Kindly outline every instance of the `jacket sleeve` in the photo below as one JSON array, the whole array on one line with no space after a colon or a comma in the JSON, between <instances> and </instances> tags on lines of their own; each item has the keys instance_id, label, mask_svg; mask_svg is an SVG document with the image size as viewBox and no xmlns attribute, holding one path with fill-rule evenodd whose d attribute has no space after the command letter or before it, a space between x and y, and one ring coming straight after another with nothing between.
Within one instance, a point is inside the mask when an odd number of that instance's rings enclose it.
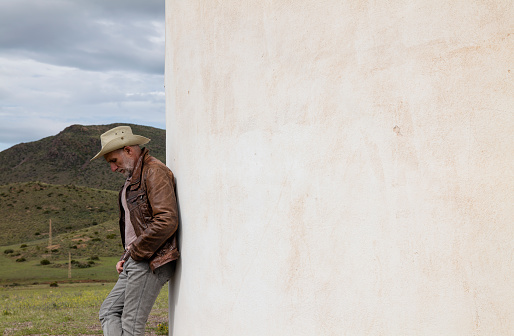
<instances>
[{"instance_id":1,"label":"jacket sleeve","mask_svg":"<svg viewBox=\"0 0 514 336\"><path fill-rule=\"evenodd\" d=\"M178 227L178 216L177 205L174 186L173 175L165 166L153 165L148 168L142 181L145 185L148 201L151 211L152 216L143 232L132 244L130 250L130 255L134 260L139 261L152 257L157 250L175 233Z\"/></svg>"}]
</instances>

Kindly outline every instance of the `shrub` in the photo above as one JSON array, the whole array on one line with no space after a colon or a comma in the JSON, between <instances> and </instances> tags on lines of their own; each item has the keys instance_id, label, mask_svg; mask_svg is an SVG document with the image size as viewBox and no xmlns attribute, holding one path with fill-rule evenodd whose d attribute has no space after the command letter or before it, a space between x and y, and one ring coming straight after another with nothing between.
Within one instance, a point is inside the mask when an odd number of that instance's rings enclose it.
<instances>
[{"instance_id":1,"label":"shrub","mask_svg":"<svg viewBox=\"0 0 514 336\"><path fill-rule=\"evenodd\" d=\"M169 331L168 323L164 322L165 323L159 323L157 326L157 327L156 331L158 335L168 335Z\"/></svg>"},{"instance_id":2,"label":"shrub","mask_svg":"<svg viewBox=\"0 0 514 336\"><path fill-rule=\"evenodd\" d=\"M20 248L25 248L28 246L26 244L22 244L21 246L20 244Z\"/></svg>"},{"instance_id":3,"label":"shrub","mask_svg":"<svg viewBox=\"0 0 514 336\"><path fill-rule=\"evenodd\" d=\"M27 260L23 257L16 259L16 262L24 262Z\"/></svg>"},{"instance_id":4,"label":"shrub","mask_svg":"<svg viewBox=\"0 0 514 336\"><path fill-rule=\"evenodd\" d=\"M7 249L3 251L5 252L3 253L8 254L12 253L15 251L12 249Z\"/></svg>"},{"instance_id":5,"label":"shrub","mask_svg":"<svg viewBox=\"0 0 514 336\"><path fill-rule=\"evenodd\" d=\"M91 260L100 260L98 256L92 256L88 259Z\"/></svg>"},{"instance_id":6,"label":"shrub","mask_svg":"<svg viewBox=\"0 0 514 336\"><path fill-rule=\"evenodd\" d=\"M50 263L51 262L47 259L44 259L40 261L40 264L43 265L49 265Z\"/></svg>"},{"instance_id":7,"label":"shrub","mask_svg":"<svg viewBox=\"0 0 514 336\"><path fill-rule=\"evenodd\" d=\"M92 266L92 264L87 263L83 263L75 260L71 260L71 264L76 267L79 268L88 268ZM94 265L94 262L93 263Z\"/></svg>"},{"instance_id":8,"label":"shrub","mask_svg":"<svg viewBox=\"0 0 514 336\"><path fill-rule=\"evenodd\" d=\"M52 252L56 253L60 251L57 249L52 249L51 252Z\"/></svg>"},{"instance_id":9,"label":"shrub","mask_svg":"<svg viewBox=\"0 0 514 336\"><path fill-rule=\"evenodd\" d=\"M96 242L97 241L101 241L101 239L99 238L93 238L92 241Z\"/></svg>"},{"instance_id":10,"label":"shrub","mask_svg":"<svg viewBox=\"0 0 514 336\"><path fill-rule=\"evenodd\" d=\"M58 283L55 281L51 283L50 282L50 287L58 287Z\"/></svg>"},{"instance_id":11,"label":"shrub","mask_svg":"<svg viewBox=\"0 0 514 336\"><path fill-rule=\"evenodd\" d=\"M108 239L115 239L116 238L116 234L109 234L105 237Z\"/></svg>"},{"instance_id":12,"label":"shrub","mask_svg":"<svg viewBox=\"0 0 514 336\"><path fill-rule=\"evenodd\" d=\"M40 235L40 232L35 232L36 237L37 236Z\"/></svg>"}]
</instances>

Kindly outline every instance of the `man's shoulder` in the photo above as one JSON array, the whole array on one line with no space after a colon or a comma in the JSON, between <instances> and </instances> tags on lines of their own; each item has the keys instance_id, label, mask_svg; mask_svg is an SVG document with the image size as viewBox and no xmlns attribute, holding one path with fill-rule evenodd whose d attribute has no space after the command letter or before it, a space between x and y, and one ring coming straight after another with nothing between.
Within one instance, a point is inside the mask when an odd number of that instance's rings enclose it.
<instances>
[{"instance_id":1,"label":"man's shoulder","mask_svg":"<svg viewBox=\"0 0 514 336\"><path fill-rule=\"evenodd\" d=\"M158 159L152 156L148 155L146 159L145 160L145 164L143 168L144 170L161 171L173 175L172 171L161 161Z\"/></svg>"},{"instance_id":2,"label":"man's shoulder","mask_svg":"<svg viewBox=\"0 0 514 336\"><path fill-rule=\"evenodd\" d=\"M157 166L169 169L163 162L153 156L149 155L145 158L145 166Z\"/></svg>"}]
</instances>

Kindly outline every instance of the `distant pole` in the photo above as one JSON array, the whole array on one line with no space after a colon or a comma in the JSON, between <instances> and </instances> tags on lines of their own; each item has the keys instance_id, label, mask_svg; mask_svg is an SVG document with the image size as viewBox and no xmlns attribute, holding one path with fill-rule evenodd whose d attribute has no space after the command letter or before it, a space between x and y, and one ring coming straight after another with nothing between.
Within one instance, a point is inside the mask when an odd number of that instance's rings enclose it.
<instances>
[{"instance_id":1,"label":"distant pole","mask_svg":"<svg viewBox=\"0 0 514 336\"><path fill-rule=\"evenodd\" d=\"M69 252L69 256L68 271L68 278L71 279L71 252Z\"/></svg>"},{"instance_id":2,"label":"distant pole","mask_svg":"<svg viewBox=\"0 0 514 336\"><path fill-rule=\"evenodd\" d=\"M52 222L50 218L49 223L49 247L53 246L52 245Z\"/></svg>"}]
</instances>

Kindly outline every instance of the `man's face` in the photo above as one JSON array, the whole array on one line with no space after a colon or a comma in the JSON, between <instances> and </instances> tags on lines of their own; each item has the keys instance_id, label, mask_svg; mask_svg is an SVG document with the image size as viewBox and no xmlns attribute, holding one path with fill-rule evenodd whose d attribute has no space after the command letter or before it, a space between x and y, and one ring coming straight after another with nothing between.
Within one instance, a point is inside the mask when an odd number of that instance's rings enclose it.
<instances>
[{"instance_id":1,"label":"man's face","mask_svg":"<svg viewBox=\"0 0 514 336\"><path fill-rule=\"evenodd\" d=\"M124 149L118 150L105 154L104 157L110 165L111 171L118 172L122 174L127 178L132 175L136 161L136 158L132 157L125 147Z\"/></svg>"}]
</instances>

